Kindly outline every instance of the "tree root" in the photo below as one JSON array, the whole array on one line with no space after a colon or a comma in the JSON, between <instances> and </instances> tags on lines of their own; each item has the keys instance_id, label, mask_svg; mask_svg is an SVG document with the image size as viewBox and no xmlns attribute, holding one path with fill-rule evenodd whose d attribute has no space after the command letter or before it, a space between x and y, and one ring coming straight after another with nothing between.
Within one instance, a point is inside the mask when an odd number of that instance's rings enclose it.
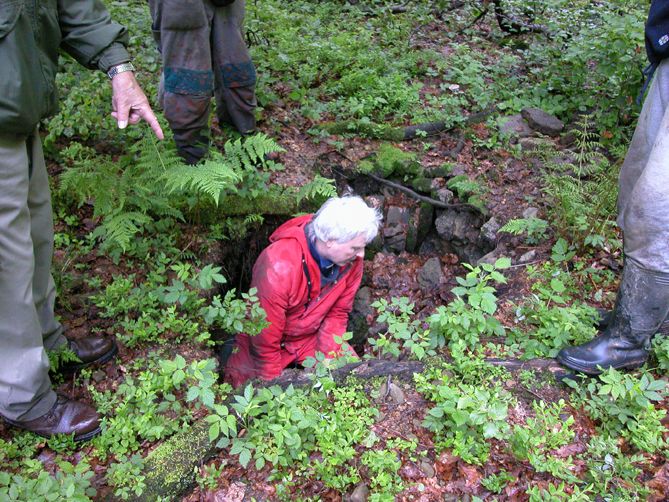
<instances>
[{"instance_id":1,"label":"tree root","mask_svg":"<svg viewBox=\"0 0 669 502\"><path fill-rule=\"evenodd\" d=\"M481 214L483 211L479 208L471 204L465 203L445 203L426 196L424 196L405 186L370 173L364 173L368 176L375 180L392 188L399 190L416 199L434 206L435 207L445 209L462 209Z\"/></svg>"}]
</instances>

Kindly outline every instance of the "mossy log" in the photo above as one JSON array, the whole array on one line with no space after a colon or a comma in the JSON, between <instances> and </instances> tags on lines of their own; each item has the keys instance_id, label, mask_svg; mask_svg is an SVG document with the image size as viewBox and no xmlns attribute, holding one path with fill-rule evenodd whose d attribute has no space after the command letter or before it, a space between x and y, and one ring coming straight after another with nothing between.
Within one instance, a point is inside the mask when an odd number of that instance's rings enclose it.
<instances>
[{"instance_id":1,"label":"mossy log","mask_svg":"<svg viewBox=\"0 0 669 502\"><path fill-rule=\"evenodd\" d=\"M141 496L131 499L144 502L154 501L158 498L165 500L177 500L195 485L195 468L201 465L216 454L216 449L209 439L208 433L209 425L203 420L193 424L189 429L176 434L154 449L145 459L144 473L146 486ZM341 384L348 379L367 380L379 377L392 377L397 380L411 381L414 374L424 372L428 365L418 361L391 361L378 359L356 362L332 371L333 380ZM512 371L531 369L551 373L557 378L563 378L568 373L553 360L545 359L522 360L486 359L491 364L504 367ZM284 388L289 386L302 387L310 385L314 382L307 371L292 369L285 371L274 380L262 383L262 387L277 385Z\"/></svg>"},{"instance_id":2,"label":"mossy log","mask_svg":"<svg viewBox=\"0 0 669 502\"><path fill-rule=\"evenodd\" d=\"M435 135L455 129L460 127L482 122L497 110L494 106L479 112L471 114L463 119L459 118L405 126L393 126L385 124L375 124L366 122L352 121L330 122L319 124L320 128L331 134L358 134L366 137L391 141L401 141L412 140L418 137Z\"/></svg>"},{"instance_id":3,"label":"mossy log","mask_svg":"<svg viewBox=\"0 0 669 502\"><path fill-rule=\"evenodd\" d=\"M145 477L145 488L140 496L136 496L130 500L146 502L158 500L176 500L183 494L192 489L195 483L195 476L194 469L215 455L217 450L208 435L209 424L202 420L193 424L190 428L174 435L150 452L146 458L142 475Z\"/></svg>"}]
</instances>

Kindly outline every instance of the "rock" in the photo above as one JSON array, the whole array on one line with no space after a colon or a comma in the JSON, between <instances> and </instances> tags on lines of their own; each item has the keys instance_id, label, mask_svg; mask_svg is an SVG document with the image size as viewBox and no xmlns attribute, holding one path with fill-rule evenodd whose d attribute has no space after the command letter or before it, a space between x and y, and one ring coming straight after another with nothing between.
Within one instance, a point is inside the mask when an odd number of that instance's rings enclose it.
<instances>
[{"instance_id":1,"label":"rock","mask_svg":"<svg viewBox=\"0 0 669 502\"><path fill-rule=\"evenodd\" d=\"M420 463L420 467L421 471L426 475L424 476L430 478L435 476L436 472L432 464L427 459L423 459Z\"/></svg>"},{"instance_id":2,"label":"rock","mask_svg":"<svg viewBox=\"0 0 669 502\"><path fill-rule=\"evenodd\" d=\"M440 166L432 168L426 171L425 175L432 178L443 178L453 176L452 172L455 164L451 162L446 162Z\"/></svg>"},{"instance_id":3,"label":"rock","mask_svg":"<svg viewBox=\"0 0 669 502\"><path fill-rule=\"evenodd\" d=\"M397 235L389 237L384 240L385 244L384 249L392 253L400 254L406 250L406 233L402 233Z\"/></svg>"},{"instance_id":4,"label":"rock","mask_svg":"<svg viewBox=\"0 0 669 502\"><path fill-rule=\"evenodd\" d=\"M488 242L489 244L494 246L497 240L497 234L501 226L495 217L491 217L487 222L482 225L480 233L482 239Z\"/></svg>"},{"instance_id":5,"label":"rock","mask_svg":"<svg viewBox=\"0 0 669 502\"><path fill-rule=\"evenodd\" d=\"M532 152L540 149L542 144L545 143L538 138L529 138L521 138L518 143L522 152Z\"/></svg>"},{"instance_id":6,"label":"rock","mask_svg":"<svg viewBox=\"0 0 669 502\"><path fill-rule=\"evenodd\" d=\"M454 197L454 193L450 190L446 188L442 188L435 191L434 197L441 202L448 204L452 202Z\"/></svg>"},{"instance_id":7,"label":"rock","mask_svg":"<svg viewBox=\"0 0 669 502\"><path fill-rule=\"evenodd\" d=\"M535 258L537 253L536 250L530 250L519 257L518 262L519 263L527 263L533 261Z\"/></svg>"},{"instance_id":8,"label":"rock","mask_svg":"<svg viewBox=\"0 0 669 502\"><path fill-rule=\"evenodd\" d=\"M528 219L537 218L538 216L539 209L534 207L528 207L523 211L522 216L523 218Z\"/></svg>"},{"instance_id":9,"label":"rock","mask_svg":"<svg viewBox=\"0 0 669 502\"><path fill-rule=\"evenodd\" d=\"M96 383L100 383L101 382L107 378L107 376L105 372L99 369L97 369L92 373L91 377Z\"/></svg>"},{"instance_id":10,"label":"rock","mask_svg":"<svg viewBox=\"0 0 669 502\"><path fill-rule=\"evenodd\" d=\"M472 241L478 237L479 230L478 217L469 212L461 212L450 210L446 210L436 219L435 224L436 230L440 237L449 241L456 239L463 241L467 241L473 230L474 234Z\"/></svg>"},{"instance_id":11,"label":"rock","mask_svg":"<svg viewBox=\"0 0 669 502\"><path fill-rule=\"evenodd\" d=\"M439 258L434 257L427 260L425 264L421 268L418 273L418 282L423 289L430 290L437 288L444 280L444 276Z\"/></svg>"},{"instance_id":12,"label":"rock","mask_svg":"<svg viewBox=\"0 0 669 502\"><path fill-rule=\"evenodd\" d=\"M437 255L442 256L454 252L453 248L444 240L433 234L429 234L421 244L419 249L418 254L422 256L429 255Z\"/></svg>"},{"instance_id":13,"label":"rock","mask_svg":"<svg viewBox=\"0 0 669 502\"><path fill-rule=\"evenodd\" d=\"M402 177L407 175L418 176L422 171L422 166L416 159L416 155L412 152L405 152L391 144L385 143L380 146L375 158L375 167L385 179L391 176Z\"/></svg>"},{"instance_id":14,"label":"rock","mask_svg":"<svg viewBox=\"0 0 669 502\"><path fill-rule=\"evenodd\" d=\"M550 136L558 136L564 128L564 123L554 116L549 114L538 108L524 108L521 112L522 117L526 120L531 128L544 134Z\"/></svg>"},{"instance_id":15,"label":"rock","mask_svg":"<svg viewBox=\"0 0 669 502\"><path fill-rule=\"evenodd\" d=\"M389 388L389 395L397 405L402 404L406 401L405 395L401 388L397 385L391 382Z\"/></svg>"},{"instance_id":16,"label":"rock","mask_svg":"<svg viewBox=\"0 0 669 502\"><path fill-rule=\"evenodd\" d=\"M348 502L367 502L369 495L369 487L364 483L360 483L354 490L348 499L347 498Z\"/></svg>"},{"instance_id":17,"label":"rock","mask_svg":"<svg viewBox=\"0 0 669 502\"><path fill-rule=\"evenodd\" d=\"M435 227L439 236L446 241L450 245L461 261L468 263L474 263L492 248L493 244L483 241L480 237L480 228L482 224L482 219L480 215L469 212L459 212L455 210L445 210L439 215L435 221Z\"/></svg>"},{"instance_id":18,"label":"rock","mask_svg":"<svg viewBox=\"0 0 669 502\"><path fill-rule=\"evenodd\" d=\"M502 256L498 248L496 248L491 251L480 258L476 261L476 265L478 266L485 263L488 264L493 264Z\"/></svg>"},{"instance_id":19,"label":"rock","mask_svg":"<svg viewBox=\"0 0 669 502\"><path fill-rule=\"evenodd\" d=\"M434 209L432 205L428 203L421 203L418 207L413 210L407 230L406 243L406 250L410 252L415 252L416 250L425 239L431 229L434 215Z\"/></svg>"},{"instance_id":20,"label":"rock","mask_svg":"<svg viewBox=\"0 0 669 502\"><path fill-rule=\"evenodd\" d=\"M533 131L521 114L517 114L501 118L499 125L499 131L502 136L508 136L520 138L524 138L532 135Z\"/></svg>"},{"instance_id":21,"label":"rock","mask_svg":"<svg viewBox=\"0 0 669 502\"><path fill-rule=\"evenodd\" d=\"M394 206L390 206L386 212L385 223L386 226L392 226L404 224L408 223L410 216L408 209L405 207Z\"/></svg>"},{"instance_id":22,"label":"rock","mask_svg":"<svg viewBox=\"0 0 669 502\"><path fill-rule=\"evenodd\" d=\"M350 342L353 345L359 345L365 342L369 336L369 324L366 317L374 314L374 310L371 305L373 299L372 294L372 290L367 285L359 289L355 297L353 307L349 315L349 319L347 327L347 331L351 332L353 336Z\"/></svg>"},{"instance_id":23,"label":"rock","mask_svg":"<svg viewBox=\"0 0 669 502\"><path fill-rule=\"evenodd\" d=\"M391 238L404 233L404 229L403 229L402 225L392 225L394 226L387 225L383 230L383 234L384 238Z\"/></svg>"}]
</instances>

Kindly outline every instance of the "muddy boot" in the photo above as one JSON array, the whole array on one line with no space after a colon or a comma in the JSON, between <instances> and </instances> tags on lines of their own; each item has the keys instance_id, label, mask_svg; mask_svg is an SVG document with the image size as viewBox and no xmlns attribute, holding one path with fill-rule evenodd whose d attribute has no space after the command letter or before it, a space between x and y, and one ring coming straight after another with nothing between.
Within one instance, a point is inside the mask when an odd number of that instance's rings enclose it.
<instances>
[{"instance_id":1,"label":"muddy boot","mask_svg":"<svg viewBox=\"0 0 669 502\"><path fill-rule=\"evenodd\" d=\"M601 335L582 345L563 349L557 354L557 360L566 367L591 375L596 375L609 368L626 368L631 369L639 367L646 361L651 338L658 330L669 312L669 274L648 271L640 268L630 260L626 260L614 310L612 320Z\"/></svg>"},{"instance_id":2,"label":"muddy boot","mask_svg":"<svg viewBox=\"0 0 669 502\"><path fill-rule=\"evenodd\" d=\"M599 331L603 331L612 323L613 319L614 311L612 310L607 310L602 308L598 308L597 310L599 317L596 321L596 326ZM662 322L656 333L663 336L669 336L669 317Z\"/></svg>"}]
</instances>

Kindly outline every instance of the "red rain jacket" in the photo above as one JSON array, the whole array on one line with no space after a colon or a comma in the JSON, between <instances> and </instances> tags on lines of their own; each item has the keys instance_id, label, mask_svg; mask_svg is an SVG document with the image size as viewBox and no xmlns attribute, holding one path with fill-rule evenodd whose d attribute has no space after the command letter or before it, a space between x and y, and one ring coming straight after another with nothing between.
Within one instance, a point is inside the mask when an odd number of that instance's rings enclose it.
<instances>
[{"instance_id":1,"label":"red rain jacket","mask_svg":"<svg viewBox=\"0 0 669 502\"><path fill-rule=\"evenodd\" d=\"M314 215L305 215L288 221L279 227L270 237L271 244L261 253L254 266L251 286L257 288L260 303L266 313L269 326L256 336L237 334L235 348L226 365L225 379L236 387L249 379L258 377L267 380L277 377L290 363L300 363L318 351L330 357L337 355L341 348L355 354L347 343L341 347L334 340L335 335L340 336L346 331L349 314L362 277L363 263L359 258L341 270L338 279L321 290L321 276L318 262L311 256L305 234L305 228Z\"/></svg>"}]
</instances>

